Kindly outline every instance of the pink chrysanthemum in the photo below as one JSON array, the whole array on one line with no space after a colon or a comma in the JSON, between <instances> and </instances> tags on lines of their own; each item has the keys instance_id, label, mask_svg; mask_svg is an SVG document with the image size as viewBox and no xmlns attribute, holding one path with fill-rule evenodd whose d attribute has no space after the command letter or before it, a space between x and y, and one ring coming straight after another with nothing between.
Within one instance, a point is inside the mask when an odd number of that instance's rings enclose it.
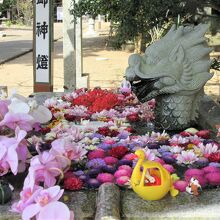
<instances>
[{"instance_id":1,"label":"pink chrysanthemum","mask_svg":"<svg viewBox=\"0 0 220 220\"><path fill-rule=\"evenodd\" d=\"M118 167L118 170L125 170L129 172L132 172L132 168L130 166L126 165L120 165L122 166Z\"/></svg>"},{"instance_id":2,"label":"pink chrysanthemum","mask_svg":"<svg viewBox=\"0 0 220 220\"><path fill-rule=\"evenodd\" d=\"M214 173L209 173L205 175L206 178L209 184L212 185L219 186L220 184L220 172L212 172Z\"/></svg>"},{"instance_id":3,"label":"pink chrysanthemum","mask_svg":"<svg viewBox=\"0 0 220 220\"><path fill-rule=\"evenodd\" d=\"M116 179L116 183L121 186L125 185L127 182L128 184L128 182L130 178L127 176L121 176Z\"/></svg>"},{"instance_id":4,"label":"pink chrysanthemum","mask_svg":"<svg viewBox=\"0 0 220 220\"><path fill-rule=\"evenodd\" d=\"M105 156L105 151L101 149L96 149L98 150L90 151L88 154L88 159L90 160L98 158L104 158Z\"/></svg>"},{"instance_id":5,"label":"pink chrysanthemum","mask_svg":"<svg viewBox=\"0 0 220 220\"><path fill-rule=\"evenodd\" d=\"M185 192L186 188L188 184L188 182L181 180L179 180L174 183L174 188L180 191L181 192Z\"/></svg>"},{"instance_id":6,"label":"pink chrysanthemum","mask_svg":"<svg viewBox=\"0 0 220 220\"><path fill-rule=\"evenodd\" d=\"M188 169L185 173L184 175L186 176L190 176L191 177L195 175L199 176L197 175L201 176L204 175L204 171L199 169Z\"/></svg>"},{"instance_id":7,"label":"pink chrysanthemum","mask_svg":"<svg viewBox=\"0 0 220 220\"><path fill-rule=\"evenodd\" d=\"M118 159L114 157L110 156L106 157L105 156L104 160L107 165L116 165L118 163Z\"/></svg>"},{"instance_id":8,"label":"pink chrysanthemum","mask_svg":"<svg viewBox=\"0 0 220 220\"><path fill-rule=\"evenodd\" d=\"M131 172L124 169L120 169L122 170L117 170L114 175L115 178L118 178L122 176L126 176L130 177L131 176Z\"/></svg>"},{"instance_id":9,"label":"pink chrysanthemum","mask_svg":"<svg viewBox=\"0 0 220 220\"><path fill-rule=\"evenodd\" d=\"M215 167L211 166L206 166L208 167L205 167L201 170L203 170L205 174L207 173L220 172L220 168Z\"/></svg>"},{"instance_id":10,"label":"pink chrysanthemum","mask_svg":"<svg viewBox=\"0 0 220 220\"><path fill-rule=\"evenodd\" d=\"M101 182L102 183L113 183L114 181L114 176L112 174L106 173L101 173L97 176L97 180Z\"/></svg>"}]
</instances>

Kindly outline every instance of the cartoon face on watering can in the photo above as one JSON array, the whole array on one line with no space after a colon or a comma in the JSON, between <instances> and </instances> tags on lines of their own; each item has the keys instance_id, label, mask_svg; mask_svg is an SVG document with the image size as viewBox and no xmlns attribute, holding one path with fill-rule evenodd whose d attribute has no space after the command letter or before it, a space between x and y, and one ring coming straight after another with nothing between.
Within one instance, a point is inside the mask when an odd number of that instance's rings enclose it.
<instances>
[{"instance_id":1,"label":"cartoon face on watering can","mask_svg":"<svg viewBox=\"0 0 220 220\"><path fill-rule=\"evenodd\" d=\"M169 172L159 163L158 162L150 161L145 160L145 154L143 150L140 149L135 152L136 156L137 154L138 159L137 163L133 171L131 178L131 184L134 191L142 198L146 200L157 200L161 199L170 191L171 196L176 196L179 192L178 190L174 189L171 176Z\"/></svg>"}]
</instances>

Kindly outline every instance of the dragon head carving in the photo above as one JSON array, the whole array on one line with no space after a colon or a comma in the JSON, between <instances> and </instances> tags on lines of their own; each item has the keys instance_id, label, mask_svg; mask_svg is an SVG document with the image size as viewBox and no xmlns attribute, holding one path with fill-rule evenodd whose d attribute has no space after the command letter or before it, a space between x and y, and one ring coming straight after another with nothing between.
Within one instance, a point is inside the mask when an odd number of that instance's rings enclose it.
<instances>
[{"instance_id":1,"label":"dragon head carving","mask_svg":"<svg viewBox=\"0 0 220 220\"><path fill-rule=\"evenodd\" d=\"M172 94L189 95L197 93L212 76L209 72L210 64L209 54L212 49L208 47L204 35L208 27L207 25L201 24L195 27L187 26L180 26L177 30L174 25L165 36L158 41L147 47L144 55L142 56L135 54L131 55L128 61L129 65L126 70L126 78L132 83L132 87L138 98L142 102L144 102L159 95L168 94ZM138 83L134 82L138 80Z\"/></svg>"}]
</instances>

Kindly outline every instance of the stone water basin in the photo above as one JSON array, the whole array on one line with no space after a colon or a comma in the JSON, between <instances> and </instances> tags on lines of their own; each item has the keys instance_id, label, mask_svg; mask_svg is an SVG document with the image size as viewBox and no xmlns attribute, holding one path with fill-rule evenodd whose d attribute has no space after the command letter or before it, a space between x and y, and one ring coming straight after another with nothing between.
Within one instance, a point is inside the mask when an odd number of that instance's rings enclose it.
<instances>
[{"instance_id":1,"label":"stone water basin","mask_svg":"<svg viewBox=\"0 0 220 220\"><path fill-rule=\"evenodd\" d=\"M208 189L204 190L199 197L192 196L186 193L182 193L173 199L169 194L161 200L157 201L145 201L139 197L131 190L120 189L119 187L113 184L104 184L97 190L85 190L74 192L70 192L66 191L63 199L74 212L76 220L91 219L101 220L120 219L135 219L133 220L151 219L220 219L220 188ZM199 113L198 126L202 128L209 129L213 132L214 137L215 125L220 123L220 106L217 104L207 96L205 96L202 101L200 106ZM1 211L0 220L6 220L21 219L19 215L9 212L11 203L0 206L0 213ZM13 196L13 201L19 198L19 190L23 181L24 176L17 179L15 178L8 179L12 184L16 183L16 190ZM36 99L41 103L48 97L50 97L55 94L48 93L36 94Z\"/></svg>"}]
</instances>

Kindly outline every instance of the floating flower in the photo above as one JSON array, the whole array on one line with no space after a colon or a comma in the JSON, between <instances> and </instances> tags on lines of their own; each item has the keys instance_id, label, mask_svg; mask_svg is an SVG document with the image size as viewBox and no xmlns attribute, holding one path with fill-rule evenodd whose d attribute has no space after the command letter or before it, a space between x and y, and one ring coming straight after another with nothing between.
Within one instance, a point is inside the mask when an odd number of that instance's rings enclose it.
<instances>
[{"instance_id":1,"label":"floating flower","mask_svg":"<svg viewBox=\"0 0 220 220\"><path fill-rule=\"evenodd\" d=\"M192 164L199 159L197 157L195 154L192 150L188 150L190 151L182 151L181 154L178 155L176 159L177 159L177 163L182 164L180 163L187 164Z\"/></svg>"},{"instance_id":2,"label":"floating flower","mask_svg":"<svg viewBox=\"0 0 220 220\"><path fill-rule=\"evenodd\" d=\"M127 170L123 169L119 169L121 170L117 170L114 175L115 178L117 178L121 176L126 176L130 177L131 176L131 172Z\"/></svg>"},{"instance_id":3,"label":"floating flower","mask_svg":"<svg viewBox=\"0 0 220 220\"><path fill-rule=\"evenodd\" d=\"M102 183L98 180L94 178L91 178L86 181L88 182L86 182L88 187L91 188L98 188L101 184Z\"/></svg>"},{"instance_id":4,"label":"floating flower","mask_svg":"<svg viewBox=\"0 0 220 220\"><path fill-rule=\"evenodd\" d=\"M189 140L181 136L175 135L170 139L169 140L169 141L172 147L173 146L186 145L189 141Z\"/></svg>"},{"instance_id":5,"label":"floating flower","mask_svg":"<svg viewBox=\"0 0 220 220\"><path fill-rule=\"evenodd\" d=\"M0 136L0 176L4 175L9 172L9 168L13 174L16 175L19 170L23 172L24 171L26 166L25 165L28 153L26 142L24 142L24 139L27 133L27 132L21 130L17 127L15 131L15 137L13 137L9 138L4 136Z\"/></svg>"},{"instance_id":6,"label":"floating flower","mask_svg":"<svg viewBox=\"0 0 220 220\"><path fill-rule=\"evenodd\" d=\"M34 118L31 116L25 113L12 113L8 112L4 117L4 118L0 123L0 127L2 126L6 126L14 130L18 127L22 130L27 131L31 131L34 123Z\"/></svg>"},{"instance_id":7,"label":"floating flower","mask_svg":"<svg viewBox=\"0 0 220 220\"><path fill-rule=\"evenodd\" d=\"M110 156L120 159L128 152L128 149L124 146L118 146L113 148L108 152Z\"/></svg>"},{"instance_id":8,"label":"floating flower","mask_svg":"<svg viewBox=\"0 0 220 220\"><path fill-rule=\"evenodd\" d=\"M210 155L210 154L218 152L218 146L215 144L211 144L211 143L204 145L201 143L198 145L198 147L203 154L204 155Z\"/></svg>"},{"instance_id":9,"label":"floating flower","mask_svg":"<svg viewBox=\"0 0 220 220\"><path fill-rule=\"evenodd\" d=\"M62 191L59 186L55 186L47 189L42 189L44 188L40 187L34 192L30 192L31 194L30 199L29 197L28 202L23 199L25 198L21 198L21 200L17 203L13 205L13 211L18 212L22 214L22 219L31 219L35 217L36 217L37 220L49 219L58 220L60 219L73 220L73 214L64 203L56 201L60 199L63 193L63 189ZM24 206L20 209L18 209L22 206Z\"/></svg>"},{"instance_id":10,"label":"floating flower","mask_svg":"<svg viewBox=\"0 0 220 220\"><path fill-rule=\"evenodd\" d=\"M212 166L206 166L208 167L204 167L202 170L206 173L204 174L215 172L220 172L220 169L216 167Z\"/></svg>"},{"instance_id":11,"label":"floating flower","mask_svg":"<svg viewBox=\"0 0 220 220\"><path fill-rule=\"evenodd\" d=\"M111 173L114 174L116 170L116 166L112 165L106 165L102 167L102 171L107 173Z\"/></svg>"},{"instance_id":12,"label":"floating flower","mask_svg":"<svg viewBox=\"0 0 220 220\"><path fill-rule=\"evenodd\" d=\"M205 174L203 170L197 169L188 169L185 173L184 175L187 176L191 177L195 175L197 176L200 175L198 176L203 176Z\"/></svg>"},{"instance_id":13,"label":"floating flower","mask_svg":"<svg viewBox=\"0 0 220 220\"><path fill-rule=\"evenodd\" d=\"M120 186L123 186L129 182L130 178L127 176L121 176L116 179L116 183Z\"/></svg>"},{"instance_id":14,"label":"floating flower","mask_svg":"<svg viewBox=\"0 0 220 220\"><path fill-rule=\"evenodd\" d=\"M219 186L220 184L220 172L211 172L213 173L209 173L205 175L205 177L210 185Z\"/></svg>"},{"instance_id":15,"label":"floating flower","mask_svg":"<svg viewBox=\"0 0 220 220\"><path fill-rule=\"evenodd\" d=\"M181 192L185 192L186 190L186 188L188 184L188 182L181 180L179 180L174 183L174 188L180 191Z\"/></svg>"},{"instance_id":16,"label":"floating flower","mask_svg":"<svg viewBox=\"0 0 220 220\"><path fill-rule=\"evenodd\" d=\"M76 161L81 159L86 155L87 151L84 147L84 145L80 143L76 143L71 140L72 139L66 138L62 138L64 139L58 139L54 141L51 143L52 147L50 151L54 156L60 155L65 157L69 159L70 160L76 160Z\"/></svg>"},{"instance_id":17,"label":"floating flower","mask_svg":"<svg viewBox=\"0 0 220 220\"><path fill-rule=\"evenodd\" d=\"M210 138L210 131L208 130L200 130L202 131L198 131L196 134L197 136L201 138L208 139Z\"/></svg>"},{"instance_id":18,"label":"floating flower","mask_svg":"<svg viewBox=\"0 0 220 220\"><path fill-rule=\"evenodd\" d=\"M209 164L209 160L207 158L201 157L192 165L199 168L202 168L208 165Z\"/></svg>"},{"instance_id":19,"label":"floating flower","mask_svg":"<svg viewBox=\"0 0 220 220\"><path fill-rule=\"evenodd\" d=\"M117 165L118 163L118 159L114 157L110 156L106 157L105 156L104 160L107 165Z\"/></svg>"},{"instance_id":20,"label":"floating flower","mask_svg":"<svg viewBox=\"0 0 220 220\"><path fill-rule=\"evenodd\" d=\"M106 173L101 173L97 176L97 180L101 182L102 183L113 183L114 181L114 176L112 174Z\"/></svg>"},{"instance_id":21,"label":"floating flower","mask_svg":"<svg viewBox=\"0 0 220 220\"><path fill-rule=\"evenodd\" d=\"M87 157L88 157L89 160L99 158L104 158L105 156L105 151L101 149L96 149L98 150L91 151L89 152Z\"/></svg>"},{"instance_id":22,"label":"floating flower","mask_svg":"<svg viewBox=\"0 0 220 220\"><path fill-rule=\"evenodd\" d=\"M208 157L208 160L211 162L220 162L220 152L213 152L215 153L211 153Z\"/></svg>"},{"instance_id":23,"label":"floating flower","mask_svg":"<svg viewBox=\"0 0 220 220\"><path fill-rule=\"evenodd\" d=\"M100 158L95 158L97 159L93 159L87 162L86 166L88 167L86 168L99 168L107 164L105 162L104 160Z\"/></svg>"},{"instance_id":24,"label":"floating flower","mask_svg":"<svg viewBox=\"0 0 220 220\"><path fill-rule=\"evenodd\" d=\"M83 184L83 182L77 177L72 176L72 177L65 178L64 181L64 189L71 190L80 190L82 188Z\"/></svg>"}]
</instances>

